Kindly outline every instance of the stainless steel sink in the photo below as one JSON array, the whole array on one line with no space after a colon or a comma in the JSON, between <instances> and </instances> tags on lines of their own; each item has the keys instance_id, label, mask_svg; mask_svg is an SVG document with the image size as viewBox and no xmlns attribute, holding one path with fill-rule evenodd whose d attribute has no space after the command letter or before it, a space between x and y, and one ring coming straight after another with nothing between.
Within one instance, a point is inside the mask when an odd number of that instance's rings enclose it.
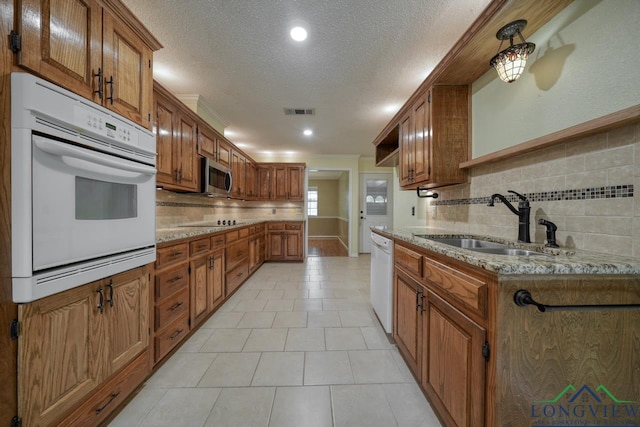
<instances>
[{"instance_id":1,"label":"stainless steel sink","mask_svg":"<svg viewBox=\"0 0 640 427\"><path fill-rule=\"evenodd\" d=\"M548 254L530 250L521 249L504 247L505 248L476 248L470 249L476 252L480 252L484 253L497 255L516 256L548 256Z\"/></svg>"},{"instance_id":2,"label":"stainless steel sink","mask_svg":"<svg viewBox=\"0 0 640 427\"><path fill-rule=\"evenodd\" d=\"M507 246L503 244L478 239L466 238L438 238L430 237L427 235L415 235L415 237L423 238L437 242L461 248L469 249L478 248L507 248Z\"/></svg>"},{"instance_id":3,"label":"stainless steel sink","mask_svg":"<svg viewBox=\"0 0 640 427\"><path fill-rule=\"evenodd\" d=\"M431 237L428 235L416 235L414 236L445 244L473 251L478 252L496 255L515 256L548 256L548 254L530 250L514 248L511 248L504 244L479 239L467 238L439 238Z\"/></svg>"}]
</instances>

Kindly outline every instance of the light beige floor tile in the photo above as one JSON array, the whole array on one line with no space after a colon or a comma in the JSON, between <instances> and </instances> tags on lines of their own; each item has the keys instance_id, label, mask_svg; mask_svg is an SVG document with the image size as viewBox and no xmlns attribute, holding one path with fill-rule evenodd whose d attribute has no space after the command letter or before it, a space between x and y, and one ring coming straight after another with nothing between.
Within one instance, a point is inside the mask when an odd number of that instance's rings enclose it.
<instances>
[{"instance_id":1,"label":"light beige floor tile","mask_svg":"<svg viewBox=\"0 0 640 427\"><path fill-rule=\"evenodd\" d=\"M138 393L116 417L109 425L109 427L130 427L139 425L145 417L163 396L167 392L167 388L153 388L144 386L142 390Z\"/></svg>"},{"instance_id":2,"label":"light beige floor tile","mask_svg":"<svg viewBox=\"0 0 640 427\"><path fill-rule=\"evenodd\" d=\"M308 290L321 288L321 282L319 281L310 281L306 282L298 282L298 289L308 289Z\"/></svg>"},{"instance_id":3,"label":"light beige floor tile","mask_svg":"<svg viewBox=\"0 0 640 427\"><path fill-rule=\"evenodd\" d=\"M266 303L266 299L262 299L258 300L241 300L237 303L233 309L233 311L238 312L257 312L262 311Z\"/></svg>"},{"instance_id":4,"label":"light beige floor tile","mask_svg":"<svg viewBox=\"0 0 640 427\"><path fill-rule=\"evenodd\" d=\"M178 353L193 352L198 352L203 345L207 341L214 331L214 329L210 329L200 328L190 337L183 344L177 351Z\"/></svg>"},{"instance_id":5,"label":"light beige floor tile","mask_svg":"<svg viewBox=\"0 0 640 427\"><path fill-rule=\"evenodd\" d=\"M324 328L289 328L285 349L287 351L322 351L326 349L325 344Z\"/></svg>"},{"instance_id":6,"label":"light beige floor tile","mask_svg":"<svg viewBox=\"0 0 640 427\"><path fill-rule=\"evenodd\" d=\"M361 350L359 351L349 351L349 357L356 384L381 383L398 383L407 382L399 369L392 355L390 350Z\"/></svg>"},{"instance_id":7,"label":"light beige floor tile","mask_svg":"<svg viewBox=\"0 0 640 427\"><path fill-rule=\"evenodd\" d=\"M394 347L390 342L383 330L380 326L374 326L370 327L364 327L360 328L368 349L390 349Z\"/></svg>"},{"instance_id":8,"label":"light beige floor tile","mask_svg":"<svg viewBox=\"0 0 640 427\"><path fill-rule=\"evenodd\" d=\"M319 288L317 289L309 289L309 298L334 298L334 290L330 289L327 289Z\"/></svg>"},{"instance_id":9,"label":"light beige floor tile","mask_svg":"<svg viewBox=\"0 0 640 427\"><path fill-rule=\"evenodd\" d=\"M309 297L309 290L305 289L286 289L282 299L308 299Z\"/></svg>"},{"instance_id":10,"label":"light beige floor tile","mask_svg":"<svg viewBox=\"0 0 640 427\"><path fill-rule=\"evenodd\" d=\"M323 310L327 311L331 310L336 311L367 310L369 305L358 298L323 298Z\"/></svg>"},{"instance_id":11,"label":"light beige floor tile","mask_svg":"<svg viewBox=\"0 0 640 427\"><path fill-rule=\"evenodd\" d=\"M400 354L396 346L389 350L394 360L405 380L405 382L416 382L415 378L404 360Z\"/></svg>"},{"instance_id":12,"label":"light beige floor tile","mask_svg":"<svg viewBox=\"0 0 640 427\"><path fill-rule=\"evenodd\" d=\"M395 417L401 427L405 426L418 427L441 427L441 424L417 384L413 383L409 384L387 384L381 385Z\"/></svg>"},{"instance_id":13,"label":"light beige floor tile","mask_svg":"<svg viewBox=\"0 0 640 427\"><path fill-rule=\"evenodd\" d=\"M254 289L247 289L243 288L239 289L231 298L239 300L244 299L254 299L258 296L261 291L262 290Z\"/></svg>"},{"instance_id":14,"label":"light beige floor tile","mask_svg":"<svg viewBox=\"0 0 640 427\"><path fill-rule=\"evenodd\" d=\"M147 385L151 387L195 387L218 354L212 353L176 353L147 381Z\"/></svg>"},{"instance_id":15,"label":"light beige floor tile","mask_svg":"<svg viewBox=\"0 0 640 427\"><path fill-rule=\"evenodd\" d=\"M232 312L235 307L241 300L234 300L230 299L223 304L222 307L219 308L218 313L223 312Z\"/></svg>"},{"instance_id":16,"label":"light beige floor tile","mask_svg":"<svg viewBox=\"0 0 640 427\"><path fill-rule=\"evenodd\" d=\"M346 351L324 351L320 352L307 352L305 356L304 385L324 385L347 384L353 384L354 382L348 355Z\"/></svg>"},{"instance_id":17,"label":"light beige floor tile","mask_svg":"<svg viewBox=\"0 0 640 427\"><path fill-rule=\"evenodd\" d=\"M304 356L304 352L266 352L261 355L260 360L251 384L253 386L299 386L303 384Z\"/></svg>"},{"instance_id":18,"label":"light beige floor tile","mask_svg":"<svg viewBox=\"0 0 640 427\"><path fill-rule=\"evenodd\" d=\"M274 312L278 311L279 312L292 311L294 304L294 299L269 299L266 304L264 308L264 312Z\"/></svg>"},{"instance_id":19,"label":"light beige floor tile","mask_svg":"<svg viewBox=\"0 0 640 427\"><path fill-rule=\"evenodd\" d=\"M366 350L367 348L363 337L360 328L327 328L325 331L326 346L327 350Z\"/></svg>"},{"instance_id":20,"label":"light beige floor tile","mask_svg":"<svg viewBox=\"0 0 640 427\"><path fill-rule=\"evenodd\" d=\"M275 288L275 289L288 290L297 290L298 288L298 282L293 281L295 282L280 282L276 283Z\"/></svg>"},{"instance_id":21,"label":"light beige floor tile","mask_svg":"<svg viewBox=\"0 0 640 427\"><path fill-rule=\"evenodd\" d=\"M290 328L305 328L307 325L307 312L277 312L274 322L272 327L277 328L285 327Z\"/></svg>"},{"instance_id":22,"label":"light beige floor tile","mask_svg":"<svg viewBox=\"0 0 640 427\"><path fill-rule=\"evenodd\" d=\"M398 425L394 417L390 406L386 398L382 385L349 385L331 386L331 394L335 424L335 427L392 427Z\"/></svg>"},{"instance_id":23,"label":"light beige floor tile","mask_svg":"<svg viewBox=\"0 0 640 427\"><path fill-rule=\"evenodd\" d=\"M243 317L243 313L237 312L222 312L218 311L210 318L203 324L202 328L235 328L235 327Z\"/></svg>"},{"instance_id":24,"label":"light beige floor tile","mask_svg":"<svg viewBox=\"0 0 640 427\"><path fill-rule=\"evenodd\" d=\"M154 427L197 426L203 426L221 390L217 388L207 388L201 389L185 388L183 389L169 389L143 421L141 426L146 427Z\"/></svg>"},{"instance_id":25,"label":"light beige floor tile","mask_svg":"<svg viewBox=\"0 0 640 427\"><path fill-rule=\"evenodd\" d=\"M268 425L275 394L275 387L252 387L250 388L226 388L222 390L204 427L267 427Z\"/></svg>"},{"instance_id":26,"label":"light beige floor tile","mask_svg":"<svg viewBox=\"0 0 640 427\"><path fill-rule=\"evenodd\" d=\"M275 312L246 312L241 320L235 328L270 328L272 325L275 318Z\"/></svg>"},{"instance_id":27,"label":"light beige floor tile","mask_svg":"<svg viewBox=\"0 0 640 427\"><path fill-rule=\"evenodd\" d=\"M200 349L201 352L240 352L242 349L250 333L250 329L215 329L211 336Z\"/></svg>"},{"instance_id":28,"label":"light beige floor tile","mask_svg":"<svg viewBox=\"0 0 640 427\"><path fill-rule=\"evenodd\" d=\"M214 361L198 383L198 387L228 387L249 386L253 377L260 357L260 353L221 353Z\"/></svg>"},{"instance_id":29,"label":"light beige floor tile","mask_svg":"<svg viewBox=\"0 0 640 427\"><path fill-rule=\"evenodd\" d=\"M281 328L277 329L253 329L243 349L243 352L252 352L275 351L284 351L284 347L287 335L287 328Z\"/></svg>"},{"instance_id":30,"label":"light beige floor tile","mask_svg":"<svg viewBox=\"0 0 640 427\"><path fill-rule=\"evenodd\" d=\"M373 320L372 315L368 310L357 310L353 311L339 311L341 322L343 327L355 327L374 326L375 324Z\"/></svg>"},{"instance_id":31,"label":"light beige floor tile","mask_svg":"<svg viewBox=\"0 0 640 427\"><path fill-rule=\"evenodd\" d=\"M294 305L293 311L322 311L322 299L314 299L308 298L310 299L296 299Z\"/></svg>"},{"instance_id":32,"label":"light beige floor tile","mask_svg":"<svg viewBox=\"0 0 640 427\"><path fill-rule=\"evenodd\" d=\"M253 277L247 282L248 283L243 284L243 288L247 289L256 290L254 289L261 290L267 290L274 289L276 284L276 280L272 281L264 280L265 281L258 280Z\"/></svg>"},{"instance_id":33,"label":"light beige floor tile","mask_svg":"<svg viewBox=\"0 0 640 427\"><path fill-rule=\"evenodd\" d=\"M334 311L323 311L313 312L313 311L308 313L308 327L341 327L340 317L338 313Z\"/></svg>"},{"instance_id":34,"label":"light beige floor tile","mask_svg":"<svg viewBox=\"0 0 640 427\"><path fill-rule=\"evenodd\" d=\"M271 290L261 290L256 299L280 299L282 298L284 294L284 290L280 289L275 289Z\"/></svg>"},{"instance_id":35,"label":"light beige floor tile","mask_svg":"<svg viewBox=\"0 0 640 427\"><path fill-rule=\"evenodd\" d=\"M270 423L270 427L332 427L332 415L329 388L324 386L316 387L279 387L276 392Z\"/></svg>"}]
</instances>

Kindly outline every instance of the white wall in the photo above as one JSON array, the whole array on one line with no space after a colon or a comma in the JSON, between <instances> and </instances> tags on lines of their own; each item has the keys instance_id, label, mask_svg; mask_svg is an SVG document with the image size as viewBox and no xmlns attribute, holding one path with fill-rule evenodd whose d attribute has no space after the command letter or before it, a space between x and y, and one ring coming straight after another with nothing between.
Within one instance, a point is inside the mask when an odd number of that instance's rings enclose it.
<instances>
[{"instance_id":1,"label":"white wall","mask_svg":"<svg viewBox=\"0 0 640 427\"><path fill-rule=\"evenodd\" d=\"M533 35L524 30L525 39L536 44L536 49L529 60L524 74L514 83L508 84L498 79L496 71L492 69L473 84L472 113L472 145L474 158L554 132L640 103L640 57L636 44L640 38L640 0L580 0L572 3Z\"/></svg>"}]
</instances>

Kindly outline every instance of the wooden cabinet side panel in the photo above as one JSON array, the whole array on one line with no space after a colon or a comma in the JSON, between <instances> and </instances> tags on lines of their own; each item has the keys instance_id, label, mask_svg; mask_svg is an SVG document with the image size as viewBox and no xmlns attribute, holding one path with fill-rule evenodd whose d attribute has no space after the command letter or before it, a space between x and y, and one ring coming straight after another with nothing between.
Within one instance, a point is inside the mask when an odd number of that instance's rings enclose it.
<instances>
[{"instance_id":1,"label":"wooden cabinet side panel","mask_svg":"<svg viewBox=\"0 0 640 427\"><path fill-rule=\"evenodd\" d=\"M410 175L412 168L413 156L412 149L413 151L412 140L410 133L410 117L406 116L400 123L399 147L400 153L400 162L399 166L400 170L400 186L406 186L411 184Z\"/></svg>"},{"instance_id":2,"label":"wooden cabinet side panel","mask_svg":"<svg viewBox=\"0 0 640 427\"><path fill-rule=\"evenodd\" d=\"M98 301L96 291L101 284L94 283L30 303L19 306L19 317L24 333L19 337L18 370L18 411L24 425L35 426L45 426L50 425L81 400L99 384L102 356L105 350L104 343L104 314L96 314Z\"/></svg>"},{"instance_id":3,"label":"wooden cabinet side panel","mask_svg":"<svg viewBox=\"0 0 640 427\"><path fill-rule=\"evenodd\" d=\"M430 165L430 146L429 123L429 110L428 95L424 95L415 105L412 112L413 126L410 130L413 136L414 155L413 164L413 181L417 182L421 182L429 179Z\"/></svg>"}]
</instances>

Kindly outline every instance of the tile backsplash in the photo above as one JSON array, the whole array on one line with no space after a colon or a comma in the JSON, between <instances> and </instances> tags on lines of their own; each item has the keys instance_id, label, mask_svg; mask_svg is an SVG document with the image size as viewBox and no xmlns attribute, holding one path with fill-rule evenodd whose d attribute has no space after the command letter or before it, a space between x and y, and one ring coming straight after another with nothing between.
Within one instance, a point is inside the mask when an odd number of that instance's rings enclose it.
<instances>
[{"instance_id":1,"label":"tile backsplash","mask_svg":"<svg viewBox=\"0 0 640 427\"><path fill-rule=\"evenodd\" d=\"M157 229L168 228L185 223L205 221L210 222L228 219L240 221L245 220L304 220L304 202L246 201L234 200L223 198L211 198L196 194L177 193L165 190L156 190L156 225Z\"/></svg>"},{"instance_id":2,"label":"tile backsplash","mask_svg":"<svg viewBox=\"0 0 640 427\"><path fill-rule=\"evenodd\" d=\"M505 195L517 207L516 197L506 191L512 190L527 196L531 203L531 241L544 242L546 229L536 223L541 217L553 222L558 226L557 239L561 247L640 257L640 205L635 195L640 186L640 123L567 142L548 148L472 168L470 183L438 189L439 198L428 202L427 225L451 229L457 232L479 234L512 239L517 239L518 219L502 202L488 208L487 203L493 193Z\"/></svg>"}]
</instances>

